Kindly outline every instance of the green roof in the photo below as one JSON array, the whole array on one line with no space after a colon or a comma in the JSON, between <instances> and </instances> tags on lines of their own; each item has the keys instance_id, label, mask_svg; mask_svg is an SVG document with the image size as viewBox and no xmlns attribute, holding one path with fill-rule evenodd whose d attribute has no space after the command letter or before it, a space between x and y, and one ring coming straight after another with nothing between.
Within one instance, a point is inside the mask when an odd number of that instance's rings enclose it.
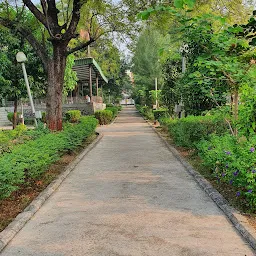
<instances>
[{"instance_id":1,"label":"green roof","mask_svg":"<svg viewBox=\"0 0 256 256\"><path fill-rule=\"evenodd\" d=\"M103 82L108 83L108 80L103 73L99 65L94 59L90 57L91 58L83 58L75 60L75 64L72 69L77 72L77 76L80 81L89 81L89 67L91 64L92 68L92 81L95 82L96 82L96 78L98 75L99 82Z\"/></svg>"}]
</instances>

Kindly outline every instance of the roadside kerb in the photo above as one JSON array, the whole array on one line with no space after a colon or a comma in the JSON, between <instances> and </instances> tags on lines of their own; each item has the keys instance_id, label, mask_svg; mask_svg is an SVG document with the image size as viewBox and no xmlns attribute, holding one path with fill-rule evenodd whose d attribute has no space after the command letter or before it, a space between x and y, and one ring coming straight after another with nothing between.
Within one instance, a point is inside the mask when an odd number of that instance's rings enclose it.
<instances>
[{"instance_id":1,"label":"roadside kerb","mask_svg":"<svg viewBox=\"0 0 256 256\"><path fill-rule=\"evenodd\" d=\"M248 222L245 217L238 213L239 212L229 205L225 198L212 186L210 182L205 179L201 174L194 170L192 166L185 160L175 148L171 146L165 138L159 133L155 127L154 127L147 121L150 126L164 143L167 147L180 162L184 166L186 170L196 181L216 204L224 213L234 226L240 234L245 240L254 250L256 253L256 232L253 228L249 226Z\"/></svg>"},{"instance_id":2,"label":"roadside kerb","mask_svg":"<svg viewBox=\"0 0 256 256\"><path fill-rule=\"evenodd\" d=\"M44 203L54 192L74 169L78 163L82 160L84 156L90 152L99 142L103 138L103 134L99 134L97 138L81 153L66 167L64 172L58 176L58 178L50 183L24 210L24 211L17 215L15 219L0 233L0 253L4 248L14 237L24 226L33 216L41 207Z\"/></svg>"}]
</instances>

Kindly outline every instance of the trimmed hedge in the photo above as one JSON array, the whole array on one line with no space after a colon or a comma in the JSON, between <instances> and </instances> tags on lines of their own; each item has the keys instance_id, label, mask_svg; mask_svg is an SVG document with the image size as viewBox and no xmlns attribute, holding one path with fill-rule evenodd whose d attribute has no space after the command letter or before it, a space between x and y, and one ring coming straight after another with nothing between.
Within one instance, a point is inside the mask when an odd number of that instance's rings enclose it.
<instances>
[{"instance_id":1,"label":"trimmed hedge","mask_svg":"<svg viewBox=\"0 0 256 256\"><path fill-rule=\"evenodd\" d=\"M112 121L113 117L113 112L110 110L98 110L97 112L96 110L94 116L95 114L96 119L98 119L100 125L104 125L108 124Z\"/></svg>"},{"instance_id":2,"label":"trimmed hedge","mask_svg":"<svg viewBox=\"0 0 256 256\"><path fill-rule=\"evenodd\" d=\"M228 132L228 127L226 122L221 118L217 116L189 116L185 118L171 120L168 125L168 130L173 139L174 143L179 146L181 146L189 148L193 148L199 141L204 139L208 139L210 134L215 134L220 135Z\"/></svg>"},{"instance_id":3,"label":"trimmed hedge","mask_svg":"<svg viewBox=\"0 0 256 256\"><path fill-rule=\"evenodd\" d=\"M165 118L169 116L168 110L166 109L156 109L158 110L153 110L154 118L154 119L158 121L162 118Z\"/></svg>"},{"instance_id":4,"label":"trimmed hedge","mask_svg":"<svg viewBox=\"0 0 256 256\"><path fill-rule=\"evenodd\" d=\"M108 107L104 110L110 110L112 112L113 116L114 119L118 114L118 108L113 106L114 107Z\"/></svg>"},{"instance_id":5,"label":"trimmed hedge","mask_svg":"<svg viewBox=\"0 0 256 256\"><path fill-rule=\"evenodd\" d=\"M18 190L20 184L39 178L42 173L46 171L51 164L56 161L66 152L77 148L88 137L94 133L98 122L94 117L82 117L79 123L74 125L72 124L67 124L62 132L54 133L50 133L42 136L37 139L15 147L11 153L5 153L0 159L0 199L6 198L14 191Z\"/></svg>"},{"instance_id":6,"label":"trimmed hedge","mask_svg":"<svg viewBox=\"0 0 256 256\"><path fill-rule=\"evenodd\" d=\"M74 123L78 122L81 117L81 111L79 110L70 110L66 112L65 116L67 121L73 123Z\"/></svg>"}]
</instances>

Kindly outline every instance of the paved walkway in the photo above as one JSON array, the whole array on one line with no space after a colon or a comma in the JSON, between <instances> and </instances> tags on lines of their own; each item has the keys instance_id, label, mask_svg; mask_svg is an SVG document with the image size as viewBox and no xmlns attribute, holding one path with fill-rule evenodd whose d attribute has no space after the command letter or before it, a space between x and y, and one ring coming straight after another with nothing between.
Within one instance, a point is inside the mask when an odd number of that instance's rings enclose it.
<instances>
[{"instance_id":1,"label":"paved walkway","mask_svg":"<svg viewBox=\"0 0 256 256\"><path fill-rule=\"evenodd\" d=\"M98 145L80 162L76 168L60 187L18 234L2 253L3 256L107 256L209 256L254 255L249 246L243 241L223 214L208 196L204 193L153 131L136 112L133 108L125 108L114 124L99 129L105 135Z\"/></svg>"}]
</instances>

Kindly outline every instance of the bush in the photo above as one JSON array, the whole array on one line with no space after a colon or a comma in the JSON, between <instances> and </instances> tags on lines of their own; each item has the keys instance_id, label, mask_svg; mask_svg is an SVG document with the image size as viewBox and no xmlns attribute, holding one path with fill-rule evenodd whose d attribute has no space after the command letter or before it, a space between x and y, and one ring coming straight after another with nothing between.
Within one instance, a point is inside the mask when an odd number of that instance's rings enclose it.
<instances>
[{"instance_id":1,"label":"bush","mask_svg":"<svg viewBox=\"0 0 256 256\"><path fill-rule=\"evenodd\" d=\"M168 130L173 140L176 145L191 148L195 147L197 143L201 140L208 138L210 134L223 134L228 132L228 128L226 122L221 118L214 116L189 116L185 118L177 119L170 121L168 126Z\"/></svg>"},{"instance_id":2,"label":"bush","mask_svg":"<svg viewBox=\"0 0 256 256\"><path fill-rule=\"evenodd\" d=\"M13 123L13 119L14 113L12 112L8 112L7 117L10 122ZM22 114L19 112L17 112L17 123L20 123L19 116Z\"/></svg>"},{"instance_id":3,"label":"bush","mask_svg":"<svg viewBox=\"0 0 256 256\"><path fill-rule=\"evenodd\" d=\"M110 110L112 112L113 116L114 119L118 114L118 108L116 107L107 107L106 110Z\"/></svg>"},{"instance_id":4,"label":"bush","mask_svg":"<svg viewBox=\"0 0 256 256\"><path fill-rule=\"evenodd\" d=\"M67 121L73 123L74 123L78 122L81 117L81 111L79 110L70 110L66 112L65 116Z\"/></svg>"},{"instance_id":5,"label":"bush","mask_svg":"<svg viewBox=\"0 0 256 256\"><path fill-rule=\"evenodd\" d=\"M164 127L166 127L174 120L169 117L161 117L159 120L160 125Z\"/></svg>"},{"instance_id":6,"label":"bush","mask_svg":"<svg viewBox=\"0 0 256 256\"><path fill-rule=\"evenodd\" d=\"M41 121L44 123L46 123L46 112L43 112L41 113L42 115Z\"/></svg>"},{"instance_id":7,"label":"bush","mask_svg":"<svg viewBox=\"0 0 256 256\"><path fill-rule=\"evenodd\" d=\"M118 111L120 111L122 110L122 106L120 104L118 107L117 105Z\"/></svg>"},{"instance_id":8,"label":"bush","mask_svg":"<svg viewBox=\"0 0 256 256\"><path fill-rule=\"evenodd\" d=\"M113 112L109 110L99 110L94 112L96 113L94 114L96 118L97 119L98 119L100 125L104 125L108 124L112 121L113 117Z\"/></svg>"},{"instance_id":9,"label":"bush","mask_svg":"<svg viewBox=\"0 0 256 256\"><path fill-rule=\"evenodd\" d=\"M146 106L144 106L136 105L136 107L142 116L149 120L154 120L154 116L153 111L150 107Z\"/></svg>"},{"instance_id":10,"label":"bush","mask_svg":"<svg viewBox=\"0 0 256 256\"><path fill-rule=\"evenodd\" d=\"M256 211L256 150L255 152L256 144L256 136L253 136L248 139L244 137L238 138L230 135L220 136L213 135L209 139L209 141L204 140L199 143L198 146L199 153L203 161L204 165L211 169L214 176L219 182L227 183L237 188L236 196L246 199L247 205L252 211Z\"/></svg>"},{"instance_id":11,"label":"bush","mask_svg":"<svg viewBox=\"0 0 256 256\"><path fill-rule=\"evenodd\" d=\"M5 153L0 159L0 199L8 197L11 193L19 188L19 185L25 182L30 182L40 177L41 174L47 170L50 165L61 157L64 153L77 147L88 137L94 133L98 122L94 117L82 117L79 123L75 125L70 124L66 126L62 132L54 133L50 133L40 137L37 139L18 146L13 149L12 153Z\"/></svg>"},{"instance_id":12,"label":"bush","mask_svg":"<svg viewBox=\"0 0 256 256\"><path fill-rule=\"evenodd\" d=\"M162 118L165 118L169 116L168 110L166 109L156 109L158 110L153 110L154 118L154 119L158 121Z\"/></svg>"}]
</instances>

